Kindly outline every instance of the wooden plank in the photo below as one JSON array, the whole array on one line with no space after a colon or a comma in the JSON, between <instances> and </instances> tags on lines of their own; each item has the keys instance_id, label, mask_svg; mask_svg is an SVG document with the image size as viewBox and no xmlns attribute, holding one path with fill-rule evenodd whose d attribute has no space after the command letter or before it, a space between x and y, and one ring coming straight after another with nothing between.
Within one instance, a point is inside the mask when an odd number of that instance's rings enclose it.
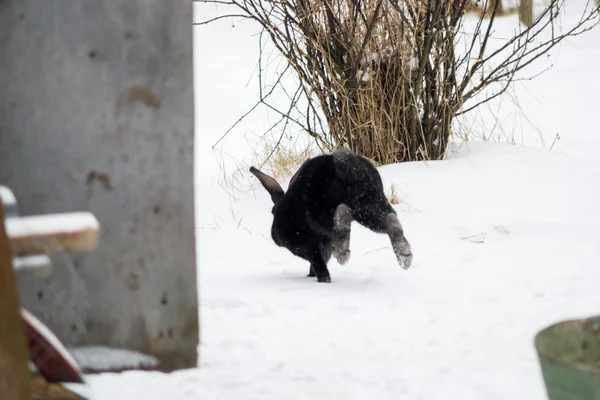
<instances>
[{"instance_id":1,"label":"wooden plank","mask_svg":"<svg viewBox=\"0 0 600 400\"><path fill-rule=\"evenodd\" d=\"M33 399L48 400L86 400L89 398L69 389L71 385L67 385L58 383L51 383L40 376L35 376L33 379Z\"/></svg>"},{"instance_id":2,"label":"wooden plank","mask_svg":"<svg viewBox=\"0 0 600 400\"><path fill-rule=\"evenodd\" d=\"M35 254L33 255L26 255L13 258L13 266L18 276L26 274L34 276L38 278L44 278L50 275L52 268L51 258L45 254Z\"/></svg>"},{"instance_id":3,"label":"wooden plank","mask_svg":"<svg viewBox=\"0 0 600 400\"><path fill-rule=\"evenodd\" d=\"M99 236L99 224L94 215L88 212L74 212L10 218L6 219L6 226L13 254L19 255L60 252L82 252L95 250L98 246Z\"/></svg>"},{"instance_id":4,"label":"wooden plank","mask_svg":"<svg viewBox=\"0 0 600 400\"><path fill-rule=\"evenodd\" d=\"M31 400L31 377L28 366L28 353L24 331L24 325L20 314L19 297L15 280L15 274L12 263L12 254L4 224L4 207L0 202L0 391L3 400Z\"/></svg>"},{"instance_id":5,"label":"wooden plank","mask_svg":"<svg viewBox=\"0 0 600 400\"><path fill-rule=\"evenodd\" d=\"M30 358L42 376L49 382L54 383L58 382L63 383L69 382L76 383L84 383L83 376L77 362L52 331L32 314L21 307L21 315L25 323L25 332L28 344Z\"/></svg>"}]
</instances>

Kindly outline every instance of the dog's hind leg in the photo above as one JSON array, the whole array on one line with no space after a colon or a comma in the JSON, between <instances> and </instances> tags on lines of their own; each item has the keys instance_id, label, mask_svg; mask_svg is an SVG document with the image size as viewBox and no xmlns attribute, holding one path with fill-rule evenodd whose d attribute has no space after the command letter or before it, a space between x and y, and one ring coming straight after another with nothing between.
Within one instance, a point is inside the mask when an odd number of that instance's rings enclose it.
<instances>
[{"instance_id":1,"label":"dog's hind leg","mask_svg":"<svg viewBox=\"0 0 600 400\"><path fill-rule=\"evenodd\" d=\"M405 270L411 266L413 257L410 245L404 235L403 229L396 213L392 207L387 204L382 207L373 206L371 207L365 207L354 212L354 218L357 222L371 230L378 233L387 233L389 237L394 252L398 262Z\"/></svg>"},{"instance_id":2,"label":"dog's hind leg","mask_svg":"<svg viewBox=\"0 0 600 400\"><path fill-rule=\"evenodd\" d=\"M410 245L404 235L402 227L396 213L388 213L386 217L386 229L388 234L395 254L398 262L402 267L403 269L407 269L411 266L413 257Z\"/></svg>"},{"instance_id":3,"label":"dog's hind leg","mask_svg":"<svg viewBox=\"0 0 600 400\"><path fill-rule=\"evenodd\" d=\"M353 219L350 207L345 204L340 204L336 209L334 215L334 221L332 235L332 253L339 263L343 265L349 260L351 254L349 248L351 225Z\"/></svg>"}]
</instances>

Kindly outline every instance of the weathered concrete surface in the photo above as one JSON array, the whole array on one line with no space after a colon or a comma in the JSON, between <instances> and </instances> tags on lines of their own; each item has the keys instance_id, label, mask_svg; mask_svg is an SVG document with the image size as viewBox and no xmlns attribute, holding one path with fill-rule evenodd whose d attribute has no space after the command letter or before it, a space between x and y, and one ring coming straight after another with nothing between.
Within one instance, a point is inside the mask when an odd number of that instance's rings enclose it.
<instances>
[{"instance_id":1,"label":"weathered concrete surface","mask_svg":"<svg viewBox=\"0 0 600 400\"><path fill-rule=\"evenodd\" d=\"M196 273L193 160L194 144L192 30L192 1L137 0L79 1L0 0L0 183L9 186L16 195L21 215L75 211L92 211L100 222L102 231L98 250L90 254L53 256L54 271L48 278L19 281L22 303L50 327L67 346L98 345L128 348L158 357L164 370L196 366L199 336Z\"/></svg>"}]
</instances>

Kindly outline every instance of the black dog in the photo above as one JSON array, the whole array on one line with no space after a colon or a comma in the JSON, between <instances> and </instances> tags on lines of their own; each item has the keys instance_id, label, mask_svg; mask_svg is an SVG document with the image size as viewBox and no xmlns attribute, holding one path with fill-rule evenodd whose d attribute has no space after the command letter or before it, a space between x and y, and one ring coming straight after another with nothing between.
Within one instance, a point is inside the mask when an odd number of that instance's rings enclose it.
<instances>
[{"instance_id":1,"label":"black dog","mask_svg":"<svg viewBox=\"0 0 600 400\"><path fill-rule=\"evenodd\" d=\"M345 148L339 148L331 154L318 156L304 162L291 180L286 194L275 179L251 166L250 172L254 174L269 193L274 204L272 211L274 218L271 231L272 238L278 246L287 248L293 254L310 262L309 276L316 276L319 282L331 282L327 264L332 254L340 264L345 264L350 256L349 246L351 222L355 221L375 232L388 234L399 264L405 269L409 268L412 262L411 248L404 235L402 227L395 211L386 198L384 192L381 178L377 170L368 159L357 155Z\"/></svg>"}]
</instances>

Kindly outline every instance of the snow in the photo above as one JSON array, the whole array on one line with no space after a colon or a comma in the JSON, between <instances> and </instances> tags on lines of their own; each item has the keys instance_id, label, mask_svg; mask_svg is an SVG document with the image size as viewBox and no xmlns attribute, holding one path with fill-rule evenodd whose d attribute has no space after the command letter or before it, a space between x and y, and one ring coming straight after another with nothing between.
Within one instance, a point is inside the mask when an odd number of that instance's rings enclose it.
<instances>
[{"instance_id":1,"label":"snow","mask_svg":"<svg viewBox=\"0 0 600 400\"><path fill-rule=\"evenodd\" d=\"M0 185L0 201L4 208L4 212L5 218L8 217L14 216L18 214L18 207L16 198L13 193L8 187Z\"/></svg>"},{"instance_id":2,"label":"snow","mask_svg":"<svg viewBox=\"0 0 600 400\"><path fill-rule=\"evenodd\" d=\"M197 133L197 234L198 238L201 338L199 368L167 374L137 371L87 376L96 399L335 399L519 399L540 400L547 399L533 343L534 334L553 322L598 314L600 270L596 264L600 254L600 185L600 137L597 133L597 94L600 88L600 28L562 43L550 57L537 64L540 71L553 62L555 67L532 81L521 81L506 98L493 102L465 124L490 140L458 143L446 160L389 165L379 168L387 191L394 185L400 203L395 206L414 254L413 266L406 272L398 266L388 239L353 223L351 241L352 257L344 267L330 261L332 284L322 284L307 276L308 263L275 246L270 238L271 205L269 196L249 173L242 176L233 200L218 179L226 171L243 170L254 157L243 136L261 134L277 117L257 111L232 131L215 153L210 147L256 100L257 26L249 22L223 20L210 27L195 28ZM512 34L517 16L503 18L496 28L495 36ZM215 8L197 5L198 18L205 18ZM264 73L276 74L275 66ZM212 62L201 62L209 54Z\"/></svg>"},{"instance_id":3,"label":"snow","mask_svg":"<svg viewBox=\"0 0 600 400\"><path fill-rule=\"evenodd\" d=\"M14 195L10 189L8 187L0 185L0 199L5 207L10 206L15 206L16 204L16 199Z\"/></svg>"},{"instance_id":4,"label":"snow","mask_svg":"<svg viewBox=\"0 0 600 400\"><path fill-rule=\"evenodd\" d=\"M86 212L71 212L67 213L62 213L41 215L29 216L21 216L17 218L7 218L6 223L7 235L12 238L16 238L32 236L50 236L60 234L74 234L85 231L93 231L99 229L99 223L93 214Z\"/></svg>"},{"instance_id":5,"label":"snow","mask_svg":"<svg viewBox=\"0 0 600 400\"><path fill-rule=\"evenodd\" d=\"M154 357L137 352L125 349L110 348L101 346L88 346L86 347L76 347L70 349L71 353L77 362L81 369L97 371L104 370L118 370L126 368L136 368L140 369L147 368L152 368L156 366L158 362Z\"/></svg>"},{"instance_id":6,"label":"snow","mask_svg":"<svg viewBox=\"0 0 600 400\"><path fill-rule=\"evenodd\" d=\"M93 395L90 389L86 384L74 383L64 383L63 386L68 390L82 397L87 399L91 399Z\"/></svg>"},{"instance_id":7,"label":"snow","mask_svg":"<svg viewBox=\"0 0 600 400\"><path fill-rule=\"evenodd\" d=\"M35 255L31 255L15 257L13 259L13 268L19 273L30 273L37 278L47 277L51 273L52 269L52 262L49 256L42 254Z\"/></svg>"}]
</instances>

